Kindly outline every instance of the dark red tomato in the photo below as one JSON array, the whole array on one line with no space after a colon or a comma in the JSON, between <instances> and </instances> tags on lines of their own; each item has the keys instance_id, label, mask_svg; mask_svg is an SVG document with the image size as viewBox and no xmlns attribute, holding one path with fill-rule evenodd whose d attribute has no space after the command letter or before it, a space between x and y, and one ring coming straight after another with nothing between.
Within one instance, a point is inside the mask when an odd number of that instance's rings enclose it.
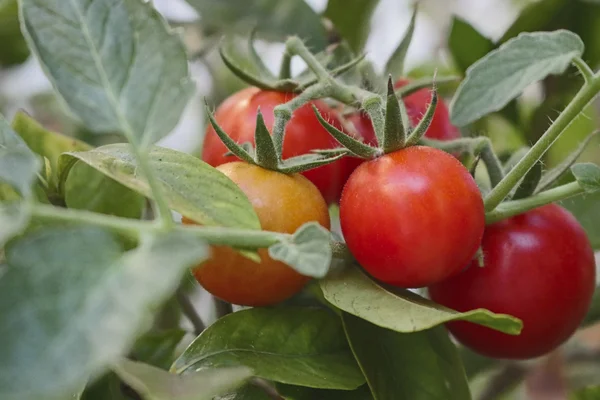
<instances>
[{"instance_id":1,"label":"dark red tomato","mask_svg":"<svg viewBox=\"0 0 600 400\"><path fill-rule=\"evenodd\" d=\"M216 120L226 133L238 143L250 142L254 144L254 135L256 123L256 114L259 106L267 126L271 131L274 121L273 110L275 106L282 104L293 98L295 94L270 91L266 91L251 87L240 91L227 98L217 109L215 115ZM316 149L328 149L340 146L320 124L312 109L311 104L315 105L326 120L341 130L341 126L336 112L322 101L315 101L301 107L294 112L292 118L287 125L283 149L283 159L304 154ZM307 171L303 173L319 190L327 202L338 202L342 188L352 170L347 165L349 158L345 158L334 163ZM211 125L207 128L202 155L202 160L215 167L225 163L237 160L236 156L225 156L227 149L215 133Z\"/></svg>"},{"instance_id":2,"label":"dark red tomato","mask_svg":"<svg viewBox=\"0 0 600 400\"><path fill-rule=\"evenodd\" d=\"M485 266L480 268L475 261L461 274L429 288L430 297L438 303L459 311L466 311L478 308L485 308L497 313L510 314L523 320L524 328L519 336L508 335L482 326L467 322L452 322L447 324L450 331L461 343L477 352L490 357L513 359L528 359L546 354L557 347L572 335L583 319L589 307L595 286L595 265L593 252L585 232L572 215L559 206L551 204L487 227L483 239Z\"/></svg>"},{"instance_id":3,"label":"dark red tomato","mask_svg":"<svg viewBox=\"0 0 600 400\"><path fill-rule=\"evenodd\" d=\"M440 281L461 271L472 259L480 244L485 224L483 203L478 187L469 173L456 158L440 150L422 146L413 146L361 164L350 177L344 188L340 204L341 228L349 249L361 265L374 277L386 283L407 288L423 287Z\"/></svg>"},{"instance_id":4,"label":"dark red tomato","mask_svg":"<svg viewBox=\"0 0 600 400\"><path fill-rule=\"evenodd\" d=\"M449 140L456 139L461 137L460 131L455 126L451 124L448 109L444 101L439 98L432 121L425 135L428 139L445 140ZM421 89L404 98L404 102L413 127L419 123L426 111L431 99L430 90L426 89ZM355 113L348 116L347 118L355 127L366 143L374 145L376 144L375 136L372 125L368 116L364 113ZM401 79L394 84L396 88L402 87L410 82L405 79Z\"/></svg>"}]
</instances>

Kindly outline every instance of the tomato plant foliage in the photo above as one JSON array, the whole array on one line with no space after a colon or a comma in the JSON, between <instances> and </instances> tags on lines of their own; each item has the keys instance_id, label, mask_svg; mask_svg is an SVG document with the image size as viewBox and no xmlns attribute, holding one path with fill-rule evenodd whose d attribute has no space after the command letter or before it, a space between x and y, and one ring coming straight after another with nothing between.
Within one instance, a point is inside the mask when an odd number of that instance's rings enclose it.
<instances>
[{"instance_id":1,"label":"tomato plant foliage","mask_svg":"<svg viewBox=\"0 0 600 400\"><path fill-rule=\"evenodd\" d=\"M197 23L180 25L166 19L146 0L0 0L0 66L19 65L30 52L38 62L76 130L40 118L32 107L0 120L0 399L13 400L117 399L122 400L272 399L472 399L473 377L483 364L504 368L493 360L476 364L461 346L497 358L531 358L559 348L570 363L572 345L561 347L582 324L593 324L598 314L593 249L599 249L597 223L600 159L586 156L596 137L590 135L558 165L548 168L544 156L552 145L593 102L600 89L593 23L594 4L575 1L581 24L560 20L566 1L541 1L527 7L497 43L456 16L447 41L458 75L464 77L452 99L441 99L436 82L456 81L454 76L407 77L405 61L420 11L414 10L394 53L383 63L389 84L369 58L362 55L379 1L329 1L321 14L303 1L187 1L200 14ZM175 151L156 144L176 127L198 84L191 77L189 64L198 58L213 68L213 51L224 34L229 36L218 51L227 68L253 86L235 92L222 82L223 66L211 69L216 98L228 98L210 115L204 150ZM522 109L538 115L548 108L551 90L538 106L519 95L530 85L562 78L569 68L578 68L559 116L541 130L522 150L512 149L494 135L465 135L493 125L490 113L522 131ZM255 38L286 43L278 74L254 46ZM211 293L208 304L196 302L199 285ZM308 68L296 75L291 58L301 58ZM243 53L238 33L251 38ZM574 209L573 215L553 203L561 201ZM594 388L573 394L584 399ZM498 145L509 154L495 155ZM537 368L535 359L524 368Z\"/></svg>"}]
</instances>

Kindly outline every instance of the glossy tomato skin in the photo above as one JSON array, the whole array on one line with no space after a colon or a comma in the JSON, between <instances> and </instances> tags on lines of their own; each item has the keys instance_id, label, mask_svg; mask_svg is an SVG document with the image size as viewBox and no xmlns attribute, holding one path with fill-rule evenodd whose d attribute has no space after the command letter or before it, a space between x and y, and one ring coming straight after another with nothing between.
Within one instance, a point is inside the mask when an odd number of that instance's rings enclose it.
<instances>
[{"instance_id":1,"label":"glossy tomato skin","mask_svg":"<svg viewBox=\"0 0 600 400\"><path fill-rule=\"evenodd\" d=\"M477 185L467 170L452 156L440 150L422 146L413 146L361 164L350 177L343 191L340 203L340 219L342 231L349 249L361 265L374 277L386 283L400 287L413 288L431 285L459 272L471 261L481 241L485 224L483 202Z\"/></svg>"},{"instance_id":2,"label":"glossy tomato skin","mask_svg":"<svg viewBox=\"0 0 600 400\"><path fill-rule=\"evenodd\" d=\"M227 134L238 143L250 142L254 144L254 135L256 123L256 115L259 107L269 130L271 130L274 122L273 108L290 100L296 95L288 93L261 90L254 87L250 87L237 92L225 100L217 109L215 113L215 120ZM282 155L284 159L308 153L312 150L319 149L329 149L339 147L339 145L320 124L312 109L312 103L316 106L323 117L340 130L341 126L336 111L331 108L321 101L314 101L301 107L294 112L292 118L287 124ZM347 166L349 157L335 162L303 173L321 192L327 202L338 202L342 188L351 171ZM202 160L215 167L225 163L238 160L235 156L225 156L228 150L216 134L213 128L209 125L206 132L202 154Z\"/></svg>"},{"instance_id":3,"label":"glossy tomato skin","mask_svg":"<svg viewBox=\"0 0 600 400\"><path fill-rule=\"evenodd\" d=\"M249 260L230 248L223 246L213 246L211 258L193 270L194 276L205 289L217 297L234 304L249 306L264 306L278 303L297 293L311 279L298 273L284 263L272 259L268 254L268 249L259 249L260 263ZM327 205L316 187L304 177L298 174L288 175L268 170L242 162L234 162L221 165L216 168L234 181L250 200L264 230L293 234L305 222L315 221L329 230L330 223ZM185 217L182 223L194 223Z\"/></svg>"},{"instance_id":4,"label":"glossy tomato skin","mask_svg":"<svg viewBox=\"0 0 600 400\"><path fill-rule=\"evenodd\" d=\"M429 288L431 298L438 303L459 311L466 311L478 308L485 308L497 313L506 313L522 319L524 326L520 336L512 336L468 322L452 322L447 324L449 330L461 343L477 352L490 357L512 359L526 359L541 356L553 350L571 336L583 319L589 307L595 286L595 265L593 251L584 231L572 215L557 205L551 204L487 227L483 239L485 267L480 267L474 262L461 274Z\"/></svg>"}]
</instances>

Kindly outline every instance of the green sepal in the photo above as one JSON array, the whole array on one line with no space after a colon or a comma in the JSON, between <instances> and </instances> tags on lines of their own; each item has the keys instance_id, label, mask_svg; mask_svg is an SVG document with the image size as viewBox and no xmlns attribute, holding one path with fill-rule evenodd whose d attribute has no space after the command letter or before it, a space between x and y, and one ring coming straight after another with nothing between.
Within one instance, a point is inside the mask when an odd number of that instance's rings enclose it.
<instances>
[{"instance_id":1,"label":"green sepal","mask_svg":"<svg viewBox=\"0 0 600 400\"><path fill-rule=\"evenodd\" d=\"M542 163L538 160L534 165L527 173L522 180L511 199L516 200L525 198L530 196L535 192L538 185L542 176Z\"/></svg>"},{"instance_id":2,"label":"green sepal","mask_svg":"<svg viewBox=\"0 0 600 400\"><path fill-rule=\"evenodd\" d=\"M253 158L254 158L255 151L254 150L254 146L252 142L244 142L238 145L245 151ZM224 155L227 156L234 156L235 154L228 150Z\"/></svg>"},{"instance_id":3,"label":"green sepal","mask_svg":"<svg viewBox=\"0 0 600 400\"><path fill-rule=\"evenodd\" d=\"M266 126L259 106L257 111L255 135L255 141L256 145L255 152L255 156L254 160L256 164L264 168L272 170L278 170L279 158L271 135Z\"/></svg>"},{"instance_id":4,"label":"green sepal","mask_svg":"<svg viewBox=\"0 0 600 400\"><path fill-rule=\"evenodd\" d=\"M399 76L403 74L404 70L404 64L407 52L412 40L414 32L417 12L419 7L415 6L409 25L406 30L401 41L390 57L385 66L385 72L389 74Z\"/></svg>"},{"instance_id":5,"label":"green sepal","mask_svg":"<svg viewBox=\"0 0 600 400\"><path fill-rule=\"evenodd\" d=\"M205 102L206 111L209 121L216 133L227 148L232 154L236 156L242 160L253 164L255 163L252 155L247 152L243 147L239 145L232 139L228 136L218 124L215 119L207 103Z\"/></svg>"},{"instance_id":6,"label":"green sepal","mask_svg":"<svg viewBox=\"0 0 600 400\"><path fill-rule=\"evenodd\" d=\"M261 75L272 79L276 79L275 75L270 71L264 63L261 58L258 54L254 45L257 32L257 27L251 30L248 41L247 45L248 53L250 59Z\"/></svg>"},{"instance_id":7,"label":"green sepal","mask_svg":"<svg viewBox=\"0 0 600 400\"><path fill-rule=\"evenodd\" d=\"M329 71L329 73L332 77L336 77L350 70L356 66L365 59L367 53L363 53L363 54L342 65L339 66ZM312 85L316 84L319 80L314 76L309 79L305 79L304 81L300 80L299 83L301 89L303 90Z\"/></svg>"},{"instance_id":8,"label":"green sepal","mask_svg":"<svg viewBox=\"0 0 600 400\"><path fill-rule=\"evenodd\" d=\"M340 144L346 148L353 154L358 157L366 159L371 159L381 154L381 151L377 148L368 145L346 134L327 122L321 115L316 107L313 105L313 110L318 119L321 124Z\"/></svg>"},{"instance_id":9,"label":"green sepal","mask_svg":"<svg viewBox=\"0 0 600 400\"><path fill-rule=\"evenodd\" d=\"M325 156L318 154L306 154L286 159L280 162L277 169L280 172L287 174L299 173L305 171L325 165L332 163L346 156L346 152L332 156Z\"/></svg>"},{"instance_id":10,"label":"green sepal","mask_svg":"<svg viewBox=\"0 0 600 400\"><path fill-rule=\"evenodd\" d=\"M443 85L443 84L459 82L462 79L458 76L446 76L444 77L439 77L423 78L412 81L401 87L395 90L396 94L399 98L403 98L412 94L422 89L431 87L435 84L439 86Z\"/></svg>"},{"instance_id":11,"label":"green sepal","mask_svg":"<svg viewBox=\"0 0 600 400\"><path fill-rule=\"evenodd\" d=\"M431 99L426 111L422 118L416 126L406 141L406 146L416 145L424 136L428 129L430 125L434 115L438 100L438 97L436 87L434 86L431 91Z\"/></svg>"},{"instance_id":12,"label":"green sepal","mask_svg":"<svg viewBox=\"0 0 600 400\"><path fill-rule=\"evenodd\" d=\"M406 139L406 131L408 127L405 125L402 116L400 102L396 96L394 90L394 86L391 74L388 79L388 89L386 103L386 109L384 131L383 142L382 146L385 153L389 153L400 149L404 147Z\"/></svg>"}]
</instances>

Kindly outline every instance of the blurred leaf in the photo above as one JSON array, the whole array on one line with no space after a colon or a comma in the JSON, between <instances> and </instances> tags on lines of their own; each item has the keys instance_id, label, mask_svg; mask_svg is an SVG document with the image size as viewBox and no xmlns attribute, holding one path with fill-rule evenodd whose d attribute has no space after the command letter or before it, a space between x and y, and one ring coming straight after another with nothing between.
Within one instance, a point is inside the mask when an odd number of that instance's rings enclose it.
<instances>
[{"instance_id":1,"label":"blurred leaf","mask_svg":"<svg viewBox=\"0 0 600 400\"><path fill-rule=\"evenodd\" d=\"M2 249L4 245L8 240L22 232L27 226L29 219L29 213L26 207L20 203L0 203L0 249ZM2 276L0 271L0 277Z\"/></svg>"},{"instance_id":2,"label":"blurred leaf","mask_svg":"<svg viewBox=\"0 0 600 400\"><path fill-rule=\"evenodd\" d=\"M316 223L307 223L299 228L288 241L281 241L269 247L269 254L272 258L283 262L290 266L303 275L318 278L323 278L329 270L332 254L330 243L330 234L328 230Z\"/></svg>"},{"instance_id":3,"label":"blurred leaf","mask_svg":"<svg viewBox=\"0 0 600 400\"><path fill-rule=\"evenodd\" d=\"M63 186L63 193L65 202L67 207L92 211L105 214L137 219L141 217L145 201L145 197L141 195L107 176L90 166L81 161L77 161L70 170Z\"/></svg>"},{"instance_id":4,"label":"blurred leaf","mask_svg":"<svg viewBox=\"0 0 600 400\"><path fill-rule=\"evenodd\" d=\"M226 368L213 368L190 373L183 376L171 373L144 363L123 359L112 368L116 374L139 393L145 400L209 400L240 385L252 376L252 369L243 366Z\"/></svg>"},{"instance_id":5,"label":"blurred leaf","mask_svg":"<svg viewBox=\"0 0 600 400\"><path fill-rule=\"evenodd\" d=\"M502 314L495 314L485 309L478 309L463 313L446 308L405 289L396 289L392 292L374 282L357 268L349 267L337 274L333 274L320 281L320 286L327 301L346 312L369 321L378 326L405 333L423 331L452 320L465 320L476 323L511 334L518 334L522 327L521 321L513 317Z\"/></svg>"},{"instance_id":6,"label":"blurred leaf","mask_svg":"<svg viewBox=\"0 0 600 400\"><path fill-rule=\"evenodd\" d=\"M269 395L262 389L252 384L247 384L233 392L231 392L222 396L218 396L213 400L272 400L272 397Z\"/></svg>"},{"instance_id":7,"label":"blurred leaf","mask_svg":"<svg viewBox=\"0 0 600 400\"><path fill-rule=\"evenodd\" d=\"M562 30L554 32L523 33L490 53L470 67L453 100L451 108L451 119L455 125L464 126L491 112L499 110L511 100L515 98L529 85L544 78L550 74L559 74L565 71L573 58L581 56L584 47L580 37L570 32Z\"/></svg>"},{"instance_id":8,"label":"blurred leaf","mask_svg":"<svg viewBox=\"0 0 600 400\"><path fill-rule=\"evenodd\" d=\"M26 42L21 32L18 15L18 0L0 0L0 43L3 43L0 47L0 66L10 66L23 63L29 57L29 50Z\"/></svg>"},{"instance_id":9,"label":"blurred leaf","mask_svg":"<svg viewBox=\"0 0 600 400\"><path fill-rule=\"evenodd\" d=\"M499 40L499 43L504 43L523 32L532 32L545 30L548 25L563 9L565 5L572 6L575 1L571 0L540 0L531 3L523 9L518 17Z\"/></svg>"},{"instance_id":10,"label":"blurred leaf","mask_svg":"<svg viewBox=\"0 0 600 400\"><path fill-rule=\"evenodd\" d=\"M405 58L411 43L414 32L417 13L417 9L415 6L409 24L400 42L390 57L387 61L384 69L387 74L391 74L396 79L405 74L404 68Z\"/></svg>"},{"instance_id":11,"label":"blurred leaf","mask_svg":"<svg viewBox=\"0 0 600 400\"><path fill-rule=\"evenodd\" d=\"M363 385L357 389L349 391L347 390L337 390L317 389L299 386L281 384L277 384L276 386L279 394L286 400L312 400L316 399L337 400L372 400L373 398L367 384Z\"/></svg>"},{"instance_id":12,"label":"blurred leaf","mask_svg":"<svg viewBox=\"0 0 600 400\"><path fill-rule=\"evenodd\" d=\"M592 387L587 387L576 391L570 395L569 400L600 400L600 386L590 386Z\"/></svg>"},{"instance_id":13,"label":"blurred leaf","mask_svg":"<svg viewBox=\"0 0 600 400\"><path fill-rule=\"evenodd\" d=\"M532 195L535 191L539 183L542 176L542 163L539 161L534 164L534 165L527 173L523 178L520 183L512 197L513 200L523 199Z\"/></svg>"},{"instance_id":14,"label":"blurred leaf","mask_svg":"<svg viewBox=\"0 0 600 400\"><path fill-rule=\"evenodd\" d=\"M359 53L364 47L369 35L371 24L371 16L380 0L328 0L324 16L330 20L340 34L342 38L346 40L354 52Z\"/></svg>"},{"instance_id":15,"label":"blurred leaf","mask_svg":"<svg viewBox=\"0 0 600 400\"><path fill-rule=\"evenodd\" d=\"M144 145L152 143L169 133L178 121L194 89L194 85L189 76L186 51L178 35L172 32L151 3L138 0L96 0L91 8L88 0L22 0L21 6L24 32L30 46L57 90L71 109L89 129L99 132L123 132L133 140Z\"/></svg>"},{"instance_id":16,"label":"blurred leaf","mask_svg":"<svg viewBox=\"0 0 600 400\"><path fill-rule=\"evenodd\" d=\"M344 328L354 354L365 375L374 398L379 399L395 399L399 398L414 399L471 400L471 396L463 367L456 348L450 339L446 330L442 326L415 333L399 333L379 327L348 313L342 313Z\"/></svg>"},{"instance_id":17,"label":"blurred leaf","mask_svg":"<svg viewBox=\"0 0 600 400\"><path fill-rule=\"evenodd\" d=\"M343 334L341 323L336 315L325 310L316 308L280 307L276 308L256 308L239 311L221 318L202 333L186 350L173 365L171 369L181 373L205 367L244 365L253 369L256 376L276 382L325 389L354 389L364 383L364 378L354 360Z\"/></svg>"},{"instance_id":18,"label":"blurred leaf","mask_svg":"<svg viewBox=\"0 0 600 400\"><path fill-rule=\"evenodd\" d=\"M254 28L258 28L258 34L267 39L278 41L287 36L295 35L306 41L309 48L316 51L324 49L327 44L326 32L319 15L306 3L302 0L262 0L258 1L236 0L186 0L200 15L200 23L205 30L214 31L221 33L232 32L246 34Z\"/></svg>"},{"instance_id":19,"label":"blurred leaf","mask_svg":"<svg viewBox=\"0 0 600 400\"><path fill-rule=\"evenodd\" d=\"M76 391L89 377L99 375L109 364L118 360L149 321L149 311L157 306L177 288L184 271L207 256L207 247L196 238L177 233L158 236L142 236L140 247L125 253L120 243L106 231L90 227L54 227L40 230L15 242L6 249L7 266L0 282L0 333L3 339L0 345L3 361L0 365L0 396L3 400L56 399Z\"/></svg>"},{"instance_id":20,"label":"blurred leaf","mask_svg":"<svg viewBox=\"0 0 600 400\"><path fill-rule=\"evenodd\" d=\"M170 366L176 357L174 353L177 347L187 332L181 329L169 329L171 330L149 332L137 340L131 352L131 354L135 359L162 369L168 370Z\"/></svg>"},{"instance_id":21,"label":"blurred leaf","mask_svg":"<svg viewBox=\"0 0 600 400\"><path fill-rule=\"evenodd\" d=\"M82 395L81 400L139 400L129 396L126 394L132 394L133 390L123 384L117 375L112 372L109 372L86 388Z\"/></svg>"},{"instance_id":22,"label":"blurred leaf","mask_svg":"<svg viewBox=\"0 0 600 400\"><path fill-rule=\"evenodd\" d=\"M452 21L452 25L448 40L448 46L454 60L459 69L464 73L466 69L489 52L494 49L494 45L492 41L485 37L467 22L455 16Z\"/></svg>"},{"instance_id":23,"label":"blurred leaf","mask_svg":"<svg viewBox=\"0 0 600 400\"><path fill-rule=\"evenodd\" d=\"M597 250L600 249L600 212L598 212L598 206L600 203L600 191L592 194L585 194L561 201L561 204L569 210L577 219L586 231L587 234L593 248Z\"/></svg>"},{"instance_id":24,"label":"blurred leaf","mask_svg":"<svg viewBox=\"0 0 600 400\"><path fill-rule=\"evenodd\" d=\"M600 167L593 163L579 163L571 166L571 171L574 176L579 184L586 192L591 193L596 192L600 190Z\"/></svg>"},{"instance_id":25,"label":"blurred leaf","mask_svg":"<svg viewBox=\"0 0 600 400\"><path fill-rule=\"evenodd\" d=\"M170 208L203 225L260 229L260 223L250 202L237 185L222 173L192 155L160 147L152 147L148 156L150 165L159 181ZM60 161L61 181L64 181L66 175L77 159L82 161L123 185L147 197L151 198L152 194L145 179L138 173L137 162L129 145L125 144L114 144L97 148L87 152L68 153L62 156Z\"/></svg>"}]
</instances>

